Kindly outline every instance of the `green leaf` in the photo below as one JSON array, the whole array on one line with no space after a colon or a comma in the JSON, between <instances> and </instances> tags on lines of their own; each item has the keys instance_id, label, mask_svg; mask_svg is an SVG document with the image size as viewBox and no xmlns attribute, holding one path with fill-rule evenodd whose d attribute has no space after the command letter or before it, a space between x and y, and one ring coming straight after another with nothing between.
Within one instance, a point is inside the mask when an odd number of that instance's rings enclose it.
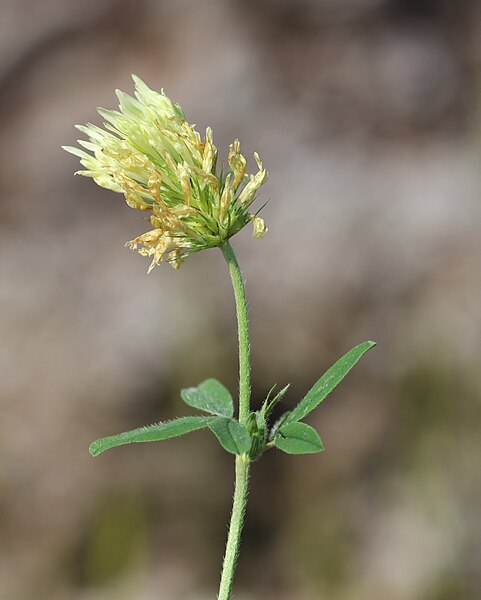
<instances>
[{"instance_id":1,"label":"green leaf","mask_svg":"<svg viewBox=\"0 0 481 600\"><path fill-rule=\"evenodd\" d=\"M316 430L304 423L294 422L282 426L277 432L274 441L277 448L289 454L299 454L316 453L324 450L323 444Z\"/></svg>"},{"instance_id":2,"label":"green leaf","mask_svg":"<svg viewBox=\"0 0 481 600\"><path fill-rule=\"evenodd\" d=\"M231 418L233 416L234 410L233 400L229 391L218 380L210 378L206 380L196 387L187 388L181 390L181 399L190 406L218 416Z\"/></svg>"},{"instance_id":3,"label":"green leaf","mask_svg":"<svg viewBox=\"0 0 481 600\"><path fill-rule=\"evenodd\" d=\"M165 422L143 427L119 434L99 439L93 442L89 447L89 451L92 456L97 456L108 449L125 444L160 441L180 436L193 431L207 427L217 417L209 417L190 416L179 418Z\"/></svg>"},{"instance_id":4,"label":"green leaf","mask_svg":"<svg viewBox=\"0 0 481 600\"><path fill-rule=\"evenodd\" d=\"M210 430L214 433L223 448L227 451L233 454L244 454L249 451L251 444L251 439L245 426L233 419L218 417L208 425Z\"/></svg>"},{"instance_id":5,"label":"green leaf","mask_svg":"<svg viewBox=\"0 0 481 600\"><path fill-rule=\"evenodd\" d=\"M371 341L366 341L353 348L342 357L318 380L307 394L287 418L287 423L293 423L304 418L322 402L326 397L343 379L365 353L377 344Z\"/></svg>"}]
</instances>

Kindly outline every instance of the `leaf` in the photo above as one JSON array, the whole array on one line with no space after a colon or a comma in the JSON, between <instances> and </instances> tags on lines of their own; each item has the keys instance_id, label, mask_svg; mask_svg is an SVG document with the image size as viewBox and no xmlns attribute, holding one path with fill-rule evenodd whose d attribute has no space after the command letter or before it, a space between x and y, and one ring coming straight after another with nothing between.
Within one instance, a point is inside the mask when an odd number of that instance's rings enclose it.
<instances>
[{"instance_id":1,"label":"leaf","mask_svg":"<svg viewBox=\"0 0 481 600\"><path fill-rule=\"evenodd\" d=\"M342 357L318 380L307 394L287 418L287 423L294 423L304 418L322 402L326 397L343 379L365 353L377 344L371 341L366 341L353 348Z\"/></svg>"},{"instance_id":2,"label":"leaf","mask_svg":"<svg viewBox=\"0 0 481 600\"><path fill-rule=\"evenodd\" d=\"M220 382L212 378L204 381L199 386L182 389L180 394L183 401L190 406L210 413L222 417L232 417L234 412L234 407L232 397L229 391Z\"/></svg>"},{"instance_id":3,"label":"leaf","mask_svg":"<svg viewBox=\"0 0 481 600\"><path fill-rule=\"evenodd\" d=\"M209 424L209 428L217 438L224 449L233 454L244 454L249 451L251 444L251 439L245 426L233 419L218 417Z\"/></svg>"},{"instance_id":4,"label":"leaf","mask_svg":"<svg viewBox=\"0 0 481 600\"><path fill-rule=\"evenodd\" d=\"M289 454L299 454L316 453L324 450L323 444L316 430L304 423L294 422L282 426L278 431L274 439L276 447Z\"/></svg>"},{"instance_id":5,"label":"leaf","mask_svg":"<svg viewBox=\"0 0 481 600\"><path fill-rule=\"evenodd\" d=\"M135 443L160 441L180 436L193 431L207 427L216 417L209 417L190 416L179 418L165 422L143 427L119 434L99 439L93 442L89 447L89 451L92 456L97 456L103 452L114 447L131 443Z\"/></svg>"}]
</instances>

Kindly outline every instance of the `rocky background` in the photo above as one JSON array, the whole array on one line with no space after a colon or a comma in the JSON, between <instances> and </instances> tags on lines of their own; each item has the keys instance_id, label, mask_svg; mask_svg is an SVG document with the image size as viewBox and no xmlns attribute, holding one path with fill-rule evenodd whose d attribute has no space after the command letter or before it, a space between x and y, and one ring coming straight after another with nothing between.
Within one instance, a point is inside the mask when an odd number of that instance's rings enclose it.
<instances>
[{"instance_id":1,"label":"rocky background","mask_svg":"<svg viewBox=\"0 0 481 600\"><path fill-rule=\"evenodd\" d=\"M294 382L284 403L292 406L328 366L354 343L373 338L380 343L309 420L320 431L328 451L321 455L298 458L270 452L255 467L236 590L238 600L476 600L481 588L481 371L481 245L480 124L481 3L475 0L83 0L0 0L0 410L0 597L10 600L204 600L215 598L232 492L233 463L206 431L160 445L130 445L92 460L86 450L93 438L185 413L177 390L214 375L235 390L237 355L232 295L226 269L218 250L197 254L178 273L165 266L146 276L147 260L123 248L123 243L146 229L140 214L127 208L122 198L72 174L78 165L59 145L75 143L74 123L98 122L95 106L114 107L114 88L132 90L131 71L179 101L200 130L211 124L221 149L239 135L249 156L257 149L271 176L263 191L268 237L254 241L246 230L233 241L248 281L254 364L254 401L257 406L273 383Z\"/></svg>"}]
</instances>

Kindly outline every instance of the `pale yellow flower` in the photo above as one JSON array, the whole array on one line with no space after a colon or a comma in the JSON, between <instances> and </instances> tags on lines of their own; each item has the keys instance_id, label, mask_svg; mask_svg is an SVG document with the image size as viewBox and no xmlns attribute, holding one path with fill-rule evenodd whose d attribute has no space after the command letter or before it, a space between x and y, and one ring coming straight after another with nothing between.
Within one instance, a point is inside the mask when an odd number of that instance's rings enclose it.
<instances>
[{"instance_id":1,"label":"pale yellow flower","mask_svg":"<svg viewBox=\"0 0 481 600\"><path fill-rule=\"evenodd\" d=\"M258 238L264 237L268 230L263 219L257 216L253 216L252 221L253 219L253 237Z\"/></svg>"},{"instance_id":2,"label":"pale yellow flower","mask_svg":"<svg viewBox=\"0 0 481 600\"><path fill-rule=\"evenodd\" d=\"M150 224L154 228L126 244L152 260L149 271L164 259L177 269L186 256L207 248L219 246L253 220L253 237L262 237L267 231L263 220L247 211L257 195L258 188L267 180L268 175L256 153L258 172L254 175L245 175L247 161L240 151L240 142L236 139L229 148L228 161L231 172L224 174L223 169L217 170L217 149L214 144L212 130L207 128L204 140L186 119L180 106L174 103L163 93L152 90L134 74L135 98L117 89L119 111L98 109L99 114L105 118L104 129L91 124L76 127L90 139L77 141L85 150L74 147L63 147L69 152L79 157L84 168L79 174L92 177L99 186L124 194L127 203L130 207L150 213Z\"/></svg>"}]
</instances>

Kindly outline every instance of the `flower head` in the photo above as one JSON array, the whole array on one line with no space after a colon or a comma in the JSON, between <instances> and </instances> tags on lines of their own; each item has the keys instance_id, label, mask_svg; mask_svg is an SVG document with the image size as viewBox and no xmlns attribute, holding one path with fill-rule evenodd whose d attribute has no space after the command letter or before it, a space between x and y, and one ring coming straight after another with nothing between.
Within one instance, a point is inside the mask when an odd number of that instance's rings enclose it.
<instances>
[{"instance_id":1,"label":"flower head","mask_svg":"<svg viewBox=\"0 0 481 600\"><path fill-rule=\"evenodd\" d=\"M187 122L180 106L174 103L163 93L152 90L134 74L135 98L117 89L119 111L98 108L99 113L105 120L104 129L91 124L76 127L90 139L77 141L84 148L63 147L69 152L79 157L84 168L79 174L92 177L99 186L124 194L127 203L130 207L150 213L152 229L126 244L141 254L153 258L149 271L164 259L177 269L186 256L203 249L219 246L243 228L249 221L253 221L253 237L262 237L267 230L262 219L250 213L248 209L256 197L257 190L267 179L268 175L258 155L254 155L259 170L255 175L246 175L246 158L240 153L240 140L236 140L229 146L228 161L230 172L217 171L217 149L214 144L212 130L207 128L204 141L191 123Z\"/></svg>"}]
</instances>

